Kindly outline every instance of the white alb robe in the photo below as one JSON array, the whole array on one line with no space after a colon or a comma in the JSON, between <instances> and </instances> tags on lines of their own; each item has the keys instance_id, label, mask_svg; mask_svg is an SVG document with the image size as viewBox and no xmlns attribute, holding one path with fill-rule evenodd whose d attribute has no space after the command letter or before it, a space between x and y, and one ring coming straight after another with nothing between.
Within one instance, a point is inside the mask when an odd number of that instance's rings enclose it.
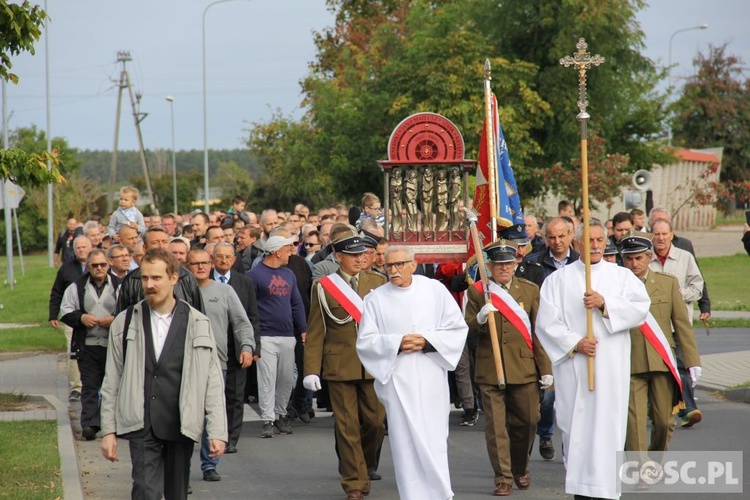
<instances>
[{"instance_id":1,"label":"white alb robe","mask_svg":"<svg viewBox=\"0 0 750 500\"><path fill-rule=\"evenodd\" d=\"M624 450L628 412L630 379L630 329L637 327L644 322L650 306L650 299L643 283L628 269L603 261L591 265L591 288L605 298L607 318L603 317L599 310L593 310L593 329L598 342L594 359L595 391L588 391L587 356L582 354L568 355L581 339L586 336L586 310L583 304L585 288L585 269L583 261L579 260L552 273L543 283L536 325L536 333L552 362L555 387L556 424L562 433L564 458L566 470L565 493L604 498L620 498L619 485L616 480L616 452Z\"/></svg>"},{"instance_id":2,"label":"white alb robe","mask_svg":"<svg viewBox=\"0 0 750 500\"><path fill-rule=\"evenodd\" d=\"M389 283L372 291L364 298L364 310L358 334L357 351L363 366L375 379L374 387L379 398L386 408L396 479L400 497L405 500L444 500L452 497L447 451L448 424L450 401L446 371L455 369L465 345L468 328L456 302L440 282L416 275L409 287L401 288ZM421 334L435 348L436 352L398 353L403 335L411 333Z\"/></svg>"}]
</instances>

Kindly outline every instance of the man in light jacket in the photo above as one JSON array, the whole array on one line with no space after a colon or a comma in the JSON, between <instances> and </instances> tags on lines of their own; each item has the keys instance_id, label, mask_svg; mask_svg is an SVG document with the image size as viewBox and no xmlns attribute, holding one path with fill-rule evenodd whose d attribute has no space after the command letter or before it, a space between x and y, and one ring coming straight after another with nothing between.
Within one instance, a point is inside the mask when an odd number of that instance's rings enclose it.
<instances>
[{"instance_id":1,"label":"man in light jacket","mask_svg":"<svg viewBox=\"0 0 750 500\"><path fill-rule=\"evenodd\" d=\"M175 298L174 288L179 278L177 257L163 249L152 249L145 254L141 266L141 279L146 299L119 314L111 325L105 378L102 388L101 422L102 434L102 453L109 461L117 461L117 436L128 439L132 463L132 498L159 499L163 496L168 500L187 498L190 461L195 443L199 441L205 424L212 458L222 456L227 439L227 423L224 399L224 387L214 338L208 318L186 303Z\"/></svg>"}]
</instances>

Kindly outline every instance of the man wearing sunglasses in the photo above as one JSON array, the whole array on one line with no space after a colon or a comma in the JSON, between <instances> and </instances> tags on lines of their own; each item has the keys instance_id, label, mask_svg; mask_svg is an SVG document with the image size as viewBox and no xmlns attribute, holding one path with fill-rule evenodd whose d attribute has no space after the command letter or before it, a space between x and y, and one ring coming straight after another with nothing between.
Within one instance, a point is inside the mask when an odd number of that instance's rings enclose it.
<instances>
[{"instance_id":1,"label":"man wearing sunglasses","mask_svg":"<svg viewBox=\"0 0 750 500\"><path fill-rule=\"evenodd\" d=\"M92 441L101 427L99 407L99 391L103 382L107 353L109 327L113 320L116 301L116 290L120 280L116 276L109 274L109 266L105 252L100 249L93 249L88 255L86 263L86 272L66 289L61 304L61 321L73 329L71 357L77 359L82 384L81 411L82 438Z\"/></svg>"},{"instance_id":2,"label":"man wearing sunglasses","mask_svg":"<svg viewBox=\"0 0 750 500\"><path fill-rule=\"evenodd\" d=\"M388 415L389 432L398 489L401 498L449 499L453 497L448 464L447 439L450 398L447 381L447 370L454 370L463 351L468 329L457 303L441 282L413 274L417 266L412 248L404 246L390 246L386 252L384 265L390 282L366 295L356 348L363 366L375 379L374 388Z\"/></svg>"}]
</instances>

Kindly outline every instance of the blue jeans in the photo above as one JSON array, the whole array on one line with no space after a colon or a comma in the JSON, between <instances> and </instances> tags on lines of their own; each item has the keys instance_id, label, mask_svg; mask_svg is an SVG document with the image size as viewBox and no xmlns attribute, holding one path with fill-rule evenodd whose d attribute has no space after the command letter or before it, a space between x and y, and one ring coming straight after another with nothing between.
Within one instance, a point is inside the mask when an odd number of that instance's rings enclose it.
<instances>
[{"instance_id":1,"label":"blue jeans","mask_svg":"<svg viewBox=\"0 0 750 500\"><path fill-rule=\"evenodd\" d=\"M685 408L678 411L678 416L682 418L686 417L687 413L697 409L697 405L694 398L694 390L688 370L684 363L683 354L679 344L676 344L676 348L675 350L677 365L682 384L682 396L685 404Z\"/></svg>"},{"instance_id":2,"label":"blue jeans","mask_svg":"<svg viewBox=\"0 0 750 500\"><path fill-rule=\"evenodd\" d=\"M555 392L552 390L545 390L540 407L541 415L540 419L537 425L537 434L541 440L551 440L553 436L555 412L554 413Z\"/></svg>"},{"instance_id":3,"label":"blue jeans","mask_svg":"<svg viewBox=\"0 0 750 500\"><path fill-rule=\"evenodd\" d=\"M208 470L215 470L218 466L219 462L218 458L214 459L209 456L210 452L210 446L208 438L207 433L204 426L204 430L202 435L200 453L201 467L201 471L204 472ZM227 370L222 370L224 381L226 383Z\"/></svg>"}]
</instances>

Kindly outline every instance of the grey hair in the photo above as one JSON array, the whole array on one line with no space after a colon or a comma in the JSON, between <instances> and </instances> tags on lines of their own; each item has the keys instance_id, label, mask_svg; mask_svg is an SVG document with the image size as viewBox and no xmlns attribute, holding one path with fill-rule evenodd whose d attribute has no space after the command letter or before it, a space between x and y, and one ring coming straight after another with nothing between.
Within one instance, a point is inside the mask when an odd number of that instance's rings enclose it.
<instances>
[{"instance_id":1,"label":"grey hair","mask_svg":"<svg viewBox=\"0 0 750 500\"><path fill-rule=\"evenodd\" d=\"M101 226L100 225L97 221L87 221L83 226L82 230L83 230L84 235L89 229L97 229Z\"/></svg>"},{"instance_id":2,"label":"grey hair","mask_svg":"<svg viewBox=\"0 0 750 500\"><path fill-rule=\"evenodd\" d=\"M128 249L122 245L120 244L115 244L110 246L106 253L106 257L109 259L113 258L113 255L115 251L120 250L124 250L128 252L128 254L130 253Z\"/></svg>"},{"instance_id":3,"label":"grey hair","mask_svg":"<svg viewBox=\"0 0 750 500\"><path fill-rule=\"evenodd\" d=\"M219 248L223 248L227 247L231 249L234 253L234 246L231 244L227 242L219 242L214 244L213 251L213 256L216 256L216 252Z\"/></svg>"},{"instance_id":4,"label":"grey hair","mask_svg":"<svg viewBox=\"0 0 750 500\"><path fill-rule=\"evenodd\" d=\"M76 243L79 239L84 239L88 241L90 245L94 246L93 245L93 244L88 236L82 235L78 235L73 241L73 247L75 247Z\"/></svg>"},{"instance_id":5,"label":"grey hair","mask_svg":"<svg viewBox=\"0 0 750 500\"><path fill-rule=\"evenodd\" d=\"M589 220L588 227L599 227L602 229L605 236L607 235L607 230L605 225L598 219L593 218ZM583 223L576 228L575 235L575 241L582 242L584 225Z\"/></svg>"},{"instance_id":6,"label":"grey hair","mask_svg":"<svg viewBox=\"0 0 750 500\"><path fill-rule=\"evenodd\" d=\"M384 255L386 259L391 254L397 252L404 252L409 260L414 260L415 256L415 252L413 247L409 246L389 246Z\"/></svg>"},{"instance_id":7,"label":"grey hair","mask_svg":"<svg viewBox=\"0 0 750 500\"><path fill-rule=\"evenodd\" d=\"M664 207L653 207L649 212L648 217L650 226L655 220L664 219L665 217L655 217L655 214L660 213L666 214L667 219L671 219L670 213L668 209Z\"/></svg>"}]
</instances>

